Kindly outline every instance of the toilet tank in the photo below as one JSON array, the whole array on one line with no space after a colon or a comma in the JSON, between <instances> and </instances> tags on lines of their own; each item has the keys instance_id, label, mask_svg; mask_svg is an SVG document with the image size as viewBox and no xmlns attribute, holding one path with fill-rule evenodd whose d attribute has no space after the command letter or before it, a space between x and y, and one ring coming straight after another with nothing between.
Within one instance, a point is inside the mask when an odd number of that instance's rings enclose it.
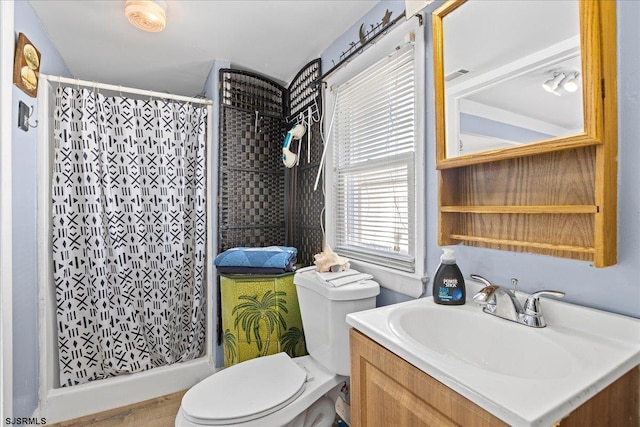
<instances>
[{"instance_id":1,"label":"toilet tank","mask_svg":"<svg viewBox=\"0 0 640 427\"><path fill-rule=\"evenodd\" d=\"M307 350L312 357L333 373L350 376L349 339L349 326L346 322L347 314L355 312L375 308L376 297L379 293L379 283L369 280L337 287L331 286L317 274L314 266L298 271L294 277L300 308Z\"/></svg>"}]
</instances>

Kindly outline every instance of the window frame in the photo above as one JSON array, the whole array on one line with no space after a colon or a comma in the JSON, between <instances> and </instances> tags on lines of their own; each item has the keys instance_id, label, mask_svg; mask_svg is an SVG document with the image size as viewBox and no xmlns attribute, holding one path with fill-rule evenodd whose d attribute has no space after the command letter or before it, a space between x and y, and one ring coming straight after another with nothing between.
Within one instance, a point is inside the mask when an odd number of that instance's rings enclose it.
<instances>
[{"instance_id":1,"label":"window frame","mask_svg":"<svg viewBox=\"0 0 640 427\"><path fill-rule=\"evenodd\" d=\"M340 253L336 248L336 212L334 204L336 196L334 185L334 148L328 133L332 123L335 104L335 89L394 52L398 46L403 46L413 38L414 50L415 107L414 198L414 234L413 238L414 248L414 272L408 272L360 260L350 259L353 268L372 274L382 287L416 298L422 295L425 289L426 239L426 218L424 206L426 201L425 140L425 28L420 25L416 17L400 23L374 44L326 79L327 84L324 92L325 114L324 131L328 145L326 158L324 182L325 188L326 223L326 239L330 246Z\"/></svg>"}]
</instances>

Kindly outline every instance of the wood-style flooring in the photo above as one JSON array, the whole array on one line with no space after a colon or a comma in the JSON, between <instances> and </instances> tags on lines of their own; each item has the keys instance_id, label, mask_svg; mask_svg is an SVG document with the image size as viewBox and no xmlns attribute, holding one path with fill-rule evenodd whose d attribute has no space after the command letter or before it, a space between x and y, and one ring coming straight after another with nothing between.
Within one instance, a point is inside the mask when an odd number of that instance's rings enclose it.
<instances>
[{"instance_id":1,"label":"wood-style flooring","mask_svg":"<svg viewBox=\"0 0 640 427\"><path fill-rule=\"evenodd\" d=\"M48 424L47 427L81 427L85 426L100 427L173 427L176 415L180 406L182 397L187 390L167 395L107 411L78 418L71 420L53 424Z\"/></svg>"}]
</instances>

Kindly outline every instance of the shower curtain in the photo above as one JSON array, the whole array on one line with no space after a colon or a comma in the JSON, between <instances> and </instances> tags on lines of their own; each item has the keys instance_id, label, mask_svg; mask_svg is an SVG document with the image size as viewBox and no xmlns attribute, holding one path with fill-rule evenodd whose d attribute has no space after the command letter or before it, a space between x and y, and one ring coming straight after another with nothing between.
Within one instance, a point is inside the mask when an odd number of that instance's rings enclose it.
<instances>
[{"instance_id":1,"label":"shower curtain","mask_svg":"<svg viewBox=\"0 0 640 427\"><path fill-rule=\"evenodd\" d=\"M94 90L58 86L54 116L54 162L52 180L52 224L53 266L57 305L58 344L61 386L70 386L126 373L131 373L197 358L203 353L205 340L206 180L205 162L207 117L207 108L163 99L136 99L104 96Z\"/></svg>"}]
</instances>

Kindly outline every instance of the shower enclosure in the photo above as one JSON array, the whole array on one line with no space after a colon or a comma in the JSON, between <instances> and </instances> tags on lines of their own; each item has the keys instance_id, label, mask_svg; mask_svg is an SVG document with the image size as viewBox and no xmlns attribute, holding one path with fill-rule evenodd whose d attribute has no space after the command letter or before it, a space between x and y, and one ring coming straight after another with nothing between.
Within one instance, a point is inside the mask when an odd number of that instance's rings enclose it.
<instances>
[{"instance_id":1,"label":"shower enclosure","mask_svg":"<svg viewBox=\"0 0 640 427\"><path fill-rule=\"evenodd\" d=\"M185 389L213 371L211 330L211 256L212 204L209 196L211 180L211 101L188 98L42 75L39 103L42 140L39 146L39 206L40 266L40 349L41 353L40 410L50 421L83 415Z\"/></svg>"}]
</instances>

